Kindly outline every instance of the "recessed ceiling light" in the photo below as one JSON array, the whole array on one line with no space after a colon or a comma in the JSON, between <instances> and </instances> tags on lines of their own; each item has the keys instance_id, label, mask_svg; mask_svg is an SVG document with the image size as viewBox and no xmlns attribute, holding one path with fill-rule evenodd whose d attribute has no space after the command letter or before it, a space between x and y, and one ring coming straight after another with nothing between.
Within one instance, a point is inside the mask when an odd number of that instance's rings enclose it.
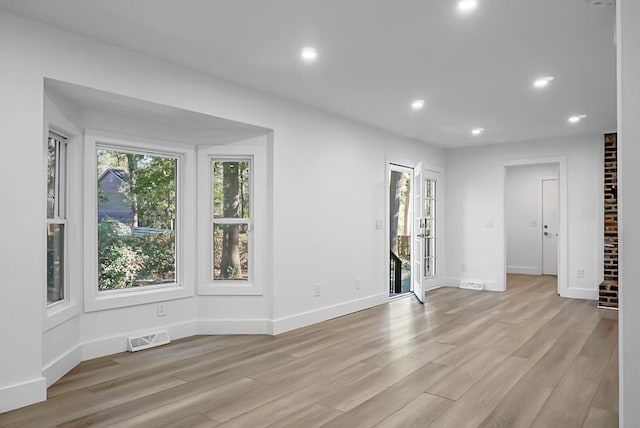
<instances>
[{"instance_id":1,"label":"recessed ceiling light","mask_svg":"<svg viewBox=\"0 0 640 428\"><path fill-rule=\"evenodd\" d=\"M577 123L581 121L583 119L587 117L587 116L583 114L581 115L577 115L569 117L568 122L573 123Z\"/></svg>"},{"instance_id":2,"label":"recessed ceiling light","mask_svg":"<svg viewBox=\"0 0 640 428\"><path fill-rule=\"evenodd\" d=\"M543 88L547 86L550 82L554 80L554 76L546 76L538 79L534 81L533 86L536 88Z\"/></svg>"},{"instance_id":3,"label":"recessed ceiling light","mask_svg":"<svg viewBox=\"0 0 640 428\"><path fill-rule=\"evenodd\" d=\"M481 134L484 130L484 128L474 128L476 129L472 129L471 133L476 136Z\"/></svg>"},{"instance_id":4,"label":"recessed ceiling light","mask_svg":"<svg viewBox=\"0 0 640 428\"><path fill-rule=\"evenodd\" d=\"M314 62L317 58L317 52L315 48L311 47L306 47L302 49L301 54L302 59L307 62Z\"/></svg>"},{"instance_id":5,"label":"recessed ceiling light","mask_svg":"<svg viewBox=\"0 0 640 428\"><path fill-rule=\"evenodd\" d=\"M425 100L423 99L418 99L414 101L413 101L411 105L412 109L415 110L419 110L423 108L424 106Z\"/></svg>"},{"instance_id":6,"label":"recessed ceiling light","mask_svg":"<svg viewBox=\"0 0 640 428\"><path fill-rule=\"evenodd\" d=\"M474 10L477 6L477 0L462 0L458 2L458 11L462 13L468 13Z\"/></svg>"}]
</instances>

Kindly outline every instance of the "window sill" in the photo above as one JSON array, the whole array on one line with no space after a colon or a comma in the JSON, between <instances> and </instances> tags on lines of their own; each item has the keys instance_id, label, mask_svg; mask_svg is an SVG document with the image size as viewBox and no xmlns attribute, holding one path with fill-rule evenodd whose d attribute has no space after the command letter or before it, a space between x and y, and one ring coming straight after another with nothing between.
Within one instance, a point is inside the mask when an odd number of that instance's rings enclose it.
<instances>
[{"instance_id":1,"label":"window sill","mask_svg":"<svg viewBox=\"0 0 640 428\"><path fill-rule=\"evenodd\" d=\"M263 295L263 286L251 283L239 283L232 281L221 281L219 282L203 284L198 287L198 295L235 295L239 296L248 295L254 296L259 295Z\"/></svg>"},{"instance_id":2,"label":"window sill","mask_svg":"<svg viewBox=\"0 0 640 428\"><path fill-rule=\"evenodd\" d=\"M80 312L80 308L76 301L62 301L46 307L46 314L43 321L43 332L50 330L78 315Z\"/></svg>"},{"instance_id":3,"label":"window sill","mask_svg":"<svg viewBox=\"0 0 640 428\"><path fill-rule=\"evenodd\" d=\"M119 308L158 302L183 298L193 297L193 290L189 287L177 285L170 285L172 286L152 287L145 289L128 290L120 292L96 292L93 296L85 297L85 312L89 312Z\"/></svg>"}]
</instances>

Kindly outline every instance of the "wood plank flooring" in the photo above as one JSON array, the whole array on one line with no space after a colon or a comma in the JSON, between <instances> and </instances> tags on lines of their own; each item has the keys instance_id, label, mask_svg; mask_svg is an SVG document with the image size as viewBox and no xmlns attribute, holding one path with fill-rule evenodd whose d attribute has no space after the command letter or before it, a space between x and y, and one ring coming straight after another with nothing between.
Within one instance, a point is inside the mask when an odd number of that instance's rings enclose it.
<instances>
[{"instance_id":1,"label":"wood plank flooring","mask_svg":"<svg viewBox=\"0 0 640 428\"><path fill-rule=\"evenodd\" d=\"M133 353L122 353L82 363L50 388L47 401L0 415L1 427L52 427L107 426L130 427L470 427L599 427L618 427L618 401L617 312L596 309L596 302L558 298L554 277L509 275L507 293L482 292L449 288L431 291L424 306L411 297L274 337L268 336L199 336L177 341L164 347Z\"/></svg>"}]
</instances>

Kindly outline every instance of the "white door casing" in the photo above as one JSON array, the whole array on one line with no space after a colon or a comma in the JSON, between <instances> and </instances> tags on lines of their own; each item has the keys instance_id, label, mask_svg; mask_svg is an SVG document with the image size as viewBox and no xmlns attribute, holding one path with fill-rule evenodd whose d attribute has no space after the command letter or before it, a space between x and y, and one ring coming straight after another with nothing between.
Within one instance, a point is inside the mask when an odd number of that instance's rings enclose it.
<instances>
[{"instance_id":1,"label":"white door casing","mask_svg":"<svg viewBox=\"0 0 640 428\"><path fill-rule=\"evenodd\" d=\"M423 197L424 187L422 169L422 161L414 167L413 176L413 216L414 226L412 232L412 247L411 251L412 267L412 271L411 275L412 281L412 290L420 302L424 302L424 289L423 285L424 277L423 272L425 232L425 209L423 201Z\"/></svg>"},{"instance_id":2,"label":"white door casing","mask_svg":"<svg viewBox=\"0 0 640 428\"><path fill-rule=\"evenodd\" d=\"M558 275L558 234L559 188L557 179L542 179L542 271L543 275Z\"/></svg>"}]
</instances>

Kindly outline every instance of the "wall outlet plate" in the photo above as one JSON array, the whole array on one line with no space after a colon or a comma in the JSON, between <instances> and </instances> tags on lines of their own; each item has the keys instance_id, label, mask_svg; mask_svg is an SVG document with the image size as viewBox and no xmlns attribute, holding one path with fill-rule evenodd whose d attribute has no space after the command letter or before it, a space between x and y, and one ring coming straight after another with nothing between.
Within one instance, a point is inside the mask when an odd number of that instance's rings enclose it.
<instances>
[{"instance_id":1,"label":"wall outlet plate","mask_svg":"<svg viewBox=\"0 0 640 428\"><path fill-rule=\"evenodd\" d=\"M166 316L166 308L165 303L158 303L157 306L157 316L160 317Z\"/></svg>"}]
</instances>

